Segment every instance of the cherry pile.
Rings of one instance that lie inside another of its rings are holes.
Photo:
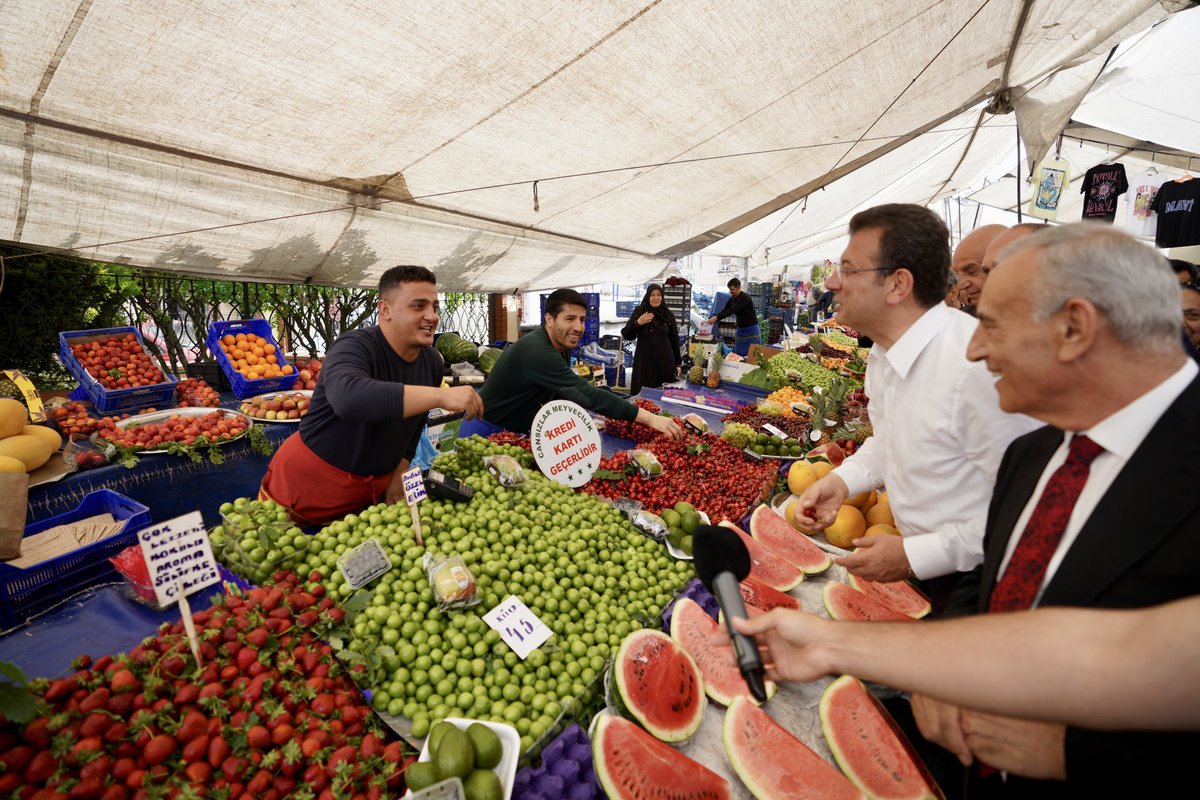
[[[680,443],[660,435],[641,445],[653,452],[664,468],[663,474],[652,478],[643,478],[638,473],[627,474],[628,455],[623,451],[601,461],[599,475],[583,487],[584,492],[615,499],[625,497],[641,501],[645,508],[656,513],[683,500],[706,513],[714,524],[726,519],[736,522],[757,502],[765,498],[775,483],[777,463],[773,461],[760,463],[751,461],[732,444],[711,434],[700,436],[688,433]],[[622,473],[621,479],[608,479],[612,473]]]
[[[249,425],[245,417],[221,409],[202,416],[188,416],[174,415],[159,423],[149,423],[128,428],[111,427],[101,429],[100,437],[126,448],[152,449],[171,442],[177,442],[184,445],[192,445],[200,436],[205,436],[209,442],[231,439],[241,434]]]
[[[646,443],[660,435],[653,429],[632,421],[605,419],[605,433],[612,436],[631,440],[637,443]],[[661,407],[649,400],[639,398],[633,401],[635,405],[657,416],[661,411]]]
[[[204,380],[196,378],[187,378],[177,382],[175,391],[177,404],[182,407],[219,407],[220,399],[219,393]]]
[[[84,343],[71,343],[71,352],[83,367],[101,386],[111,390],[161,384],[167,381],[160,369],[153,364],[149,355],[133,332]]]
[[[76,659],[77,672],[63,679],[34,681],[38,715],[25,726],[0,721],[0,792],[5,796],[70,798],[255,797],[269,800],[290,797],[374,799],[403,792],[403,771],[414,757],[399,740],[388,744],[372,711],[322,639],[342,620],[343,613],[319,586],[306,593],[295,575],[279,572],[276,585],[218,599],[212,607],[194,614],[204,667],[195,664],[182,623],[167,624],[124,656]]]
[[[531,450],[530,438],[526,435],[509,431],[499,431],[492,434],[487,437],[488,441],[499,444],[514,445],[523,448],[527,450]]]

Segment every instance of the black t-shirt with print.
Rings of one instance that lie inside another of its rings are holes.
[[[1157,247],[1178,247],[1200,244],[1200,180],[1194,178],[1181,182],[1168,180],[1160,187],[1151,207],[1158,215],[1158,222],[1155,243]]]
[[[1120,164],[1099,164],[1088,170],[1082,183],[1081,191],[1084,195],[1082,218],[1086,220],[1106,220],[1111,224],[1115,219],[1117,199],[1127,191],[1128,185],[1124,166]]]

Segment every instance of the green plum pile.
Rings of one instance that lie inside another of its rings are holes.
[[[798,372],[801,376],[801,383],[803,387],[810,390],[817,386],[828,389],[837,373],[811,361],[802,355],[793,351],[787,351],[771,357],[766,366],[767,371],[781,378],[786,378],[788,372]]]
[[[240,498],[220,505],[223,524],[213,528],[209,535],[215,557],[223,564],[255,585],[265,584],[277,569],[291,570],[305,558],[309,546],[308,537],[292,523],[286,509],[274,502]]]
[[[469,504],[429,499],[418,505],[425,548],[416,544],[409,510],[403,506],[377,505],[333,523],[309,538],[306,560],[310,581],[324,586],[343,603],[353,635],[336,645],[343,660],[364,665],[376,710],[410,720],[414,737],[424,737],[436,721],[452,716],[507,722],[517,727],[523,752],[557,728],[558,722],[598,700],[606,661],[629,632],[651,624],[693,573],[689,564],[671,559],[662,545],[638,532],[620,512],[605,503],[528,470],[528,481],[520,488],[503,488],[481,463],[485,455],[530,455],[516,446],[491,444],[483,440],[459,440],[462,450],[438,455],[433,467],[463,479],[475,492]],[[510,594],[518,597],[552,630],[552,637],[522,661],[482,617]],[[461,557],[475,577],[480,604],[443,612],[438,606],[421,562],[426,552]],[[336,566],[339,555],[373,537],[387,553],[393,568],[365,588],[352,590]]]

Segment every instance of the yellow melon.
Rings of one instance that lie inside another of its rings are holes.
[[[29,421],[25,406],[17,400],[9,398],[0,398],[0,438],[4,438],[18,435]]]
[[[853,547],[853,540],[862,536],[866,529],[865,521],[861,512],[855,506],[844,504],[840,507],[837,517],[833,523],[826,527],[825,532],[828,541],[835,546],[847,549]]]
[[[62,447],[62,438],[58,432],[46,426],[40,425],[25,425],[21,433],[25,435],[32,435],[42,438],[52,446],[52,452],[56,451]]]
[[[0,455],[15,458],[23,463],[27,472],[31,472],[46,463],[54,452],[49,442],[38,436],[20,434],[0,440]]]
[[[0,456],[0,473],[10,473],[25,474],[26,471],[24,463],[15,458],[4,456]]]
[[[867,510],[865,517],[868,526],[880,524],[894,525],[895,521],[889,503],[884,499],[878,502]]]
[[[789,469],[787,479],[789,490],[795,495],[799,496],[810,486],[817,481],[820,476],[814,464],[804,460],[796,460]]]

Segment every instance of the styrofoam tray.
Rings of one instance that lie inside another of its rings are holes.
[[[520,736],[512,725],[485,720],[448,717],[445,720],[464,732],[472,723],[477,722],[493,730],[501,740],[503,754],[499,765],[493,770],[500,779],[505,800],[511,798],[520,751]],[[417,761],[425,762],[430,760],[428,736],[426,738]],[[410,790],[405,792],[404,798],[412,798],[413,794]]]

